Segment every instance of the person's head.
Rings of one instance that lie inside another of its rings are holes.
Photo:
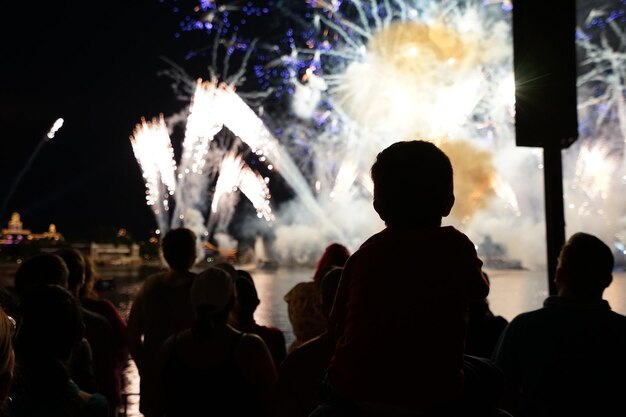
[[[330,314],[335,298],[336,293],[339,283],[343,269],[342,267],[333,267],[322,277],[321,284],[322,311],[327,318]]]
[[[454,203],[453,180],[453,170],[449,159],[444,152],[431,142],[418,140],[394,143],[379,153],[371,169],[371,175],[374,186],[374,208],[387,226],[440,226],[442,217],[449,215]]]
[[[56,285],[40,285],[29,289],[24,293],[20,305],[20,322],[15,342],[15,349],[18,355],[36,360],[50,360],[64,362],[68,360],[73,349],[83,337],[84,329],[78,304],[73,295],[65,289]]]
[[[68,288],[71,293],[77,296],[85,281],[85,262],[83,257],[78,250],[71,248],[64,248],[55,252],[64,260],[69,272],[68,279]]]
[[[165,235],[161,243],[163,256],[171,269],[178,271],[187,271],[192,267],[195,262],[197,254],[196,241],[196,236],[194,232],[186,228],[170,229]]]
[[[238,277],[239,276],[237,270],[231,263],[225,262],[218,262],[213,265],[213,267],[220,269],[224,271],[230,276],[233,281],[234,282]]]
[[[252,320],[254,312],[260,303],[255,285],[252,276],[246,270],[236,270],[238,276],[235,281],[236,297],[233,309],[235,319],[239,322],[244,322]]]
[[[191,302],[196,314],[196,329],[199,333],[204,334],[210,333],[211,329],[216,325],[226,323],[234,301],[234,284],[232,278],[222,269],[213,267],[209,267],[198,275],[193,281],[190,292]]]
[[[571,297],[582,300],[600,299],[604,290],[612,283],[612,273],[614,266],[614,257],[609,247],[595,236],[580,232],[570,237],[560,251],[556,275],[556,282],[559,295]]]
[[[15,364],[15,358],[12,341],[15,328],[15,322],[12,322],[2,308],[0,308],[0,406],[3,405],[8,397],[13,379],[14,368]]]
[[[345,246],[338,243],[332,243],[325,248],[324,252],[319,259],[317,265],[313,278],[314,282],[319,282],[324,275],[326,273],[333,267],[343,267],[350,256],[350,251]]]
[[[25,260],[18,268],[15,273],[14,286],[19,297],[28,289],[34,286],[42,284],[47,284],[58,285],[67,289],[68,283],[69,271],[67,265],[61,257],[55,254],[44,253],[46,254],[39,254]]]
[[[490,308],[488,298],[483,298],[481,299],[474,299],[469,301],[468,318],[470,321],[475,320],[481,320],[488,316],[494,316]],[[488,274],[482,269],[482,273],[488,285],[490,285],[490,280]]]

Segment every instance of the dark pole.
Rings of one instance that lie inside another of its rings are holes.
[[[570,146],[578,137],[576,70],[577,65],[575,40],[576,10],[575,1],[513,0],[513,39],[516,110],[515,117],[517,146],[542,147],[544,156],[544,178],[548,289],[550,295],[556,294],[555,277],[559,252],[565,241],[565,229],[561,150]]]
[[[555,274],[557,267],[558,256],[561,248],[565,242],[565,227],[562,174],[562,152],[560,143],[555,141],[545,143],[543,149],[544,166],[545,210],[546,237],[547,247],[548,286],[550,295],[556,295],[556,288],[554,280]]]

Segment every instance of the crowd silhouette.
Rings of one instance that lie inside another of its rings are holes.
[[[224,261],[193,272],[198,253],[195,234],[187,228],[170,229],[161,240],[161,251],[168,268],[147,277],[134,297],[127,322],[115,305],[96,291],[98,272],[89,256],[69,247],[24,259],[15,272],[14,283],[0,290],[0,417],[59,417],[118,416],[122,409],[122,369],[132,358],[140,375],[140,411],[145,417],[220,416],[316,417],[321,416],[449,417],[626,416],[626,354],[626,317],[612,311],[602,294],[611,283],[614,259],[610,248],[595,236],[580,232],[571,236],[560,252],[555,279],[557,293],[546,299],[543,308],[507,320],[491,311],[488,299],[490,282],[472,241],[457,228],[441,225],[455,203],[453,168],[445,153],[428,141],[399,141],[380,152],[371,170],[374,187],[373,205],[386,228],[368,239],[353,253],[340,242],[328,242],[309,281],[298,283],[283,296],[295,339],[288,347],[282,330],[255,321],[255,311],[264,301],[258,294],[254,274]]]

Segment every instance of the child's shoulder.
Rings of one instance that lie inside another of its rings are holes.
[[[471,242],[468,236],[454,226],[443,226],[439,227],[419,228],[414,229],[394,228],[387,228],[373,235],[362,244],[361,248],[374,244],[384,243],[399,239],[426,240],[454,240]]]
[[[466,241],[471,243],[471,241],[467,235],[458,229],[453,226],[445,226],[438,228],[443,238],[452,239],[457,239],[461,241]]]
[[[456,249],[461,250],[465,252],[469,251],[471,252],[475,252],[476,245],[472,242],[470,238],[464,233],[452,226],[440,227],[440,233],[435,240],[441,245],[449,248],[452,250]],[[433,240],[433,245],[435,242]]]

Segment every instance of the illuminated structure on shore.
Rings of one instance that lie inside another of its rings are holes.
[[[31,230],[23,229],[23,223],[18,212],[13,212],[6,229],[2,229],[0,239],[0,245],[18,244],[24,241],[35,241],[45,239],[56,241],[64,241],[63,235],[57,232],[55,224],[50,224],[47,232],[39,233],[32,233]]]

